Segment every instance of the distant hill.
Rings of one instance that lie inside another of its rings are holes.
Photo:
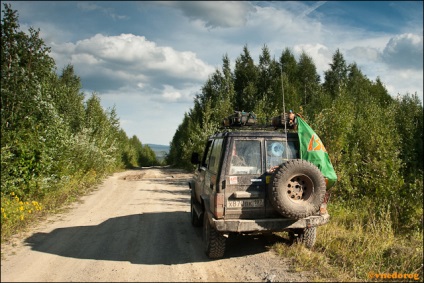
[[[159,161],[163,161],[163,160],[165,157],[169,152],[170,146],[166,145],[150,144],[145,144],[147,145],[155,152],[156,156]]]

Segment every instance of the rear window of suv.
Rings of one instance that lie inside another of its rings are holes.
[[[298,158],[298,150],[295,143],[292,141],[287,141],[280,139],[273,139],[271,140],[266,140],[266,159],[267,171],[276,166],[278,166],[288,160]]]
[[[234,140],[232,147],[231,159],[230,164],[230,174],[257,174],[262,172],[261,159],[261,144],[260,140]]]

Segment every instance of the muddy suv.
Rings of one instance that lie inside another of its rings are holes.
[[[222,130],[208,138],[202,157],[197,153],[192,154],[191,163],[198,165],[193,178],[189,183],[191,194],[191,221],[194,226],[203,226],[204,249],[209,258],[220,258],[224,256],[226,241],[231,234],[238,233],[250,234],[288,231],[292,240],[303,243],[308,247],[312,247],[316,239],[316,227],[327,223],[330,217],[326,209],[327,196],[325,179],[319,168],[307,161],[300,159],[299,138],[292,120],[288,121],[287,115],[281,119],[273,119],[272,127],[257,126],[253,114],[238,113],[224,120]],[[285,125],[282,130],[278,125]]]

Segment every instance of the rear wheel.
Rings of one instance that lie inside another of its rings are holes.
[[[309,227],[311,228],[300,229],[296,229],[292,231],[290,231],[290,237],[292,242],[302,244],[309,249],[313,247],[316,241],[317,233],[317,228],[315,227]]]
[[[203,221],[203,237],[205,252],[208,257],[212,259],[217,259],[223,257],[225,252],[226,238],[213,227],[211,225],[209,221],[207,213],[205,211]]]

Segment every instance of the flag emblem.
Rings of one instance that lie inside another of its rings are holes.
[[[324,146],[319,137],[315,134],[313,134],[308,144],[308,151],[320,151],[327,152]]]

